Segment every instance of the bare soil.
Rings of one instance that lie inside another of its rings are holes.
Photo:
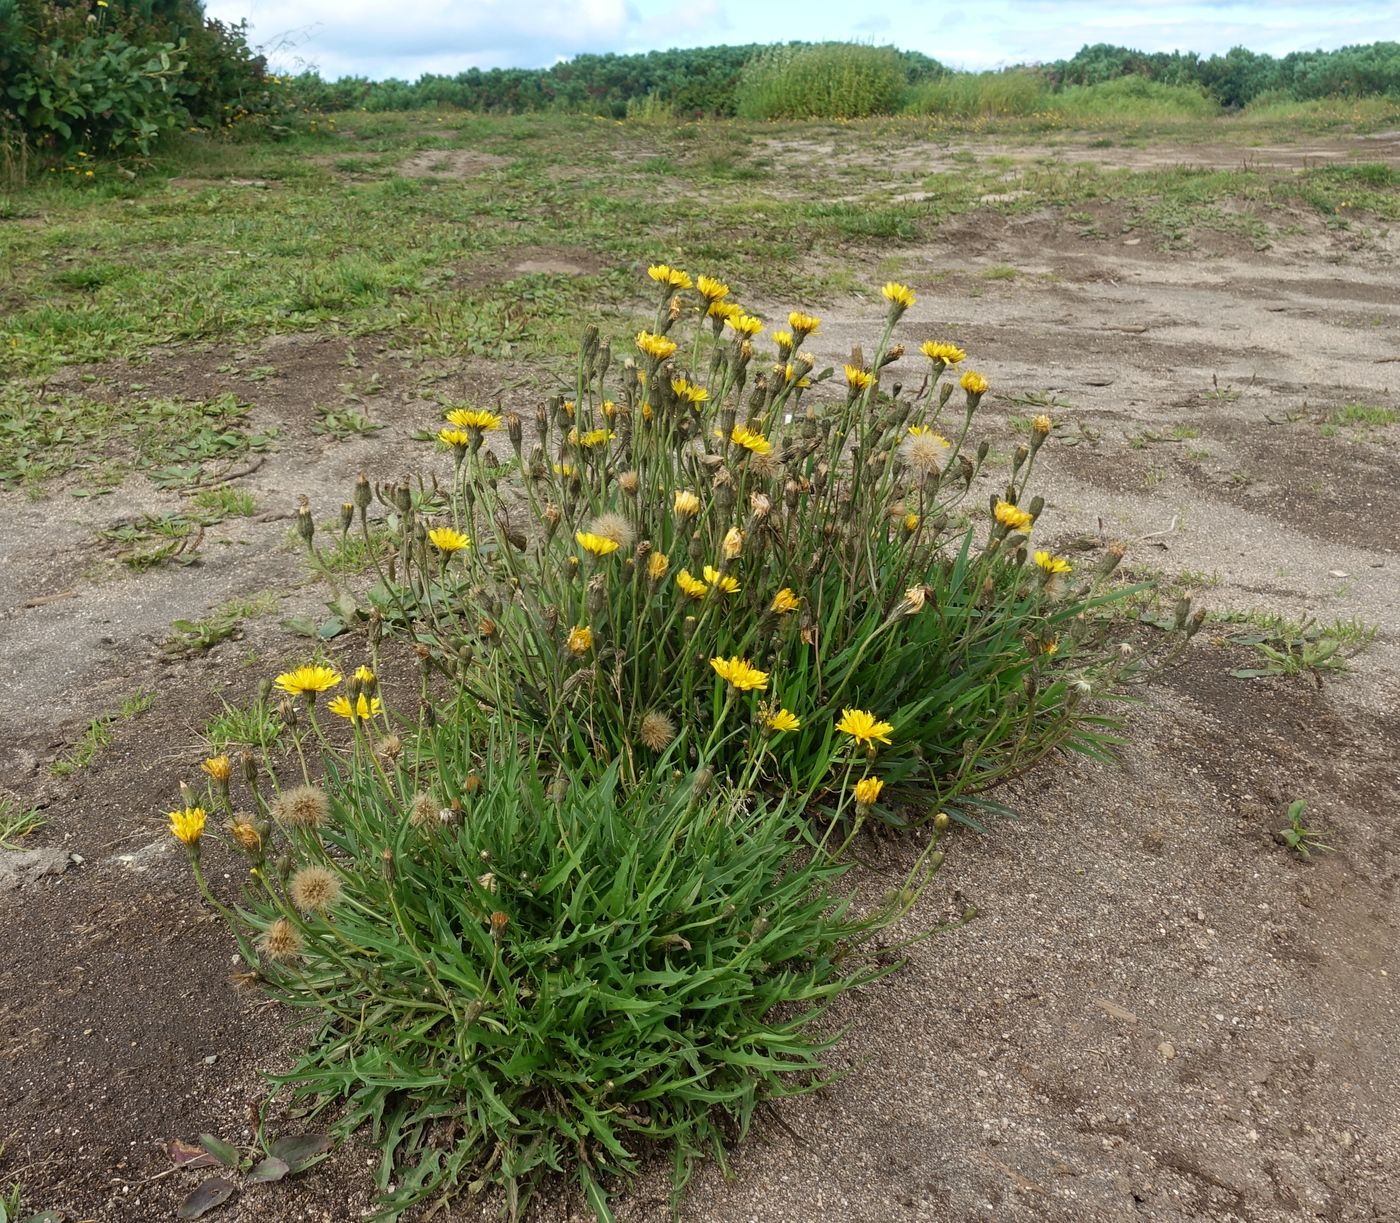
[[[1226,233],[1175,253],[1082,234],[1044,216],[1015,223],[990,213],[961,218],[898,259],[920,296],[901,333],[958,339],[993,383],[982,425],[1042,410],[1027,394],[1052,394],[1058,430],[1041,457],[1052,539],[1129,540],[1137,567],[1190,575],[1208,608],[1362,619],[1380,632],[1349,674],[1242,680],[1228,674],[1252,656],[1207,630],[1182,664],[1140,692],[1121,764],[1056,761],[997,796],[1022,814],[981,834],[961,833],[913,931],[975,904],[974,922],[911,948],[905,970],[842,1005],[841,1081],[813,1096],[762,1111],[727,1180],[714,1166],[700,1170],[682,1215],[698,1221],[1107,1220],[1373,1223],[1400,1218],[1400,862],[1394,816],[1400,801],[1400,543],[1394,526],[1400,427],[1328,424],[1346,404],[1400,408],[1400,234],[1385,225],[1306,233],[1262,252]],[[238,394],[281,431],[278,449],[234,484],[256,494],[262,514],[209,528],[199,566],[130,574],[96,555],[95,531],[130,514],[179,508],[182,499],[133,476],[109,497],[75,500],[61,481],[36,501],[3,493],[0,788],[44,810],[50,824],[28,843],[69,852],[67,868],[0,893],[0,1180],[21,1179],[30,1205],[102,1222],[169,1218],[196,1174],[167,1174],[166,1141],[207,1132],[246,1142],[250,1111],[296,1042],[285,1015],[231,984],[232,943],[198,899],[160,817],[203,755],[197,732],[212,714],[306,648],[277,621],[323,599],[287,531],[300,494],[331,519],[359,470],[385,480],[421,463],[412,433],[436,420],[435,393],[489,399],[515,375],[498,365],[413,365],[389,343],[294,336],[242,351],[157,350],[139,367],[94,368],[110,394]],[[358,1141],[294,1182],[246,1189],[214,1218],[264,1223],[365,1218],[372,1208],[371,1149]],[[205,654],[174,657],[161,647],[171,622],[266,589],[281,608]],[[157,694],[83,769],[61,779],[48,772],[94,717],[137,689]],[[852,298],[828,304],[813,347],[832,362],[877,328],[882,304]],[[315,404],[341,405],[374,375],[364,409],[386,428],[342,441],[312,431]],[[1296,797],[1336,850],[1301,862],[1274,838]],[[918,846],[880,839],[864,845],[861,887],[877,890],[902,874]],[[620,1219],[667,1217],[667,1169],[657,1166],[620,1200]],[[1155,149],[1159,163],[1238,164],[1240,148]],[[537,1205],[538,1220],[584,1220],[582,1204],[559,1192]],[[1376,140],[1330,151],[1397,163],[1396,148]],[[493,1217],[495,1203],[463,1203],[441,1218]],[[213,860],[215,886],[234,886],[235,863]],[[1015,279],[982,279],[991,264],[1017,267]],[[1324,156],[1302,146],[1249,156]]]

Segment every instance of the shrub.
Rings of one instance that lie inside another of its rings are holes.
[[[746,64],[736,87],[735,107],[738,117],[750,119],[853,118],[892,113],[900,107],[908,85],[904,62],[896,48],[842,43],[777,46],[762,51]]]
[[[908,107],[911,112],[962,119],[989,117],[1024,116],[1050,110],[1053,104],[1044,76],[1037,69],[1018,69],[982,73],[953,73],[918,85],[911,94]]]
[[[817,1086],[834,1034],[817,1022],[834,997],[881,974],[859,948],[894,912],[857,919],[834,887],[844,868],[827,856],[793,859],[796,809],[765,806],[704,778],[624,780],[617,764],[596,775],[541,771],[530,741],[504,722],[487,732],[466,702],[446,706],[427,722],[390,716],[367,670],[331,708],[352,717],[348,757],[332,750],[312,706],[291,717],[298,753],[315,746],[327,768],[326,787],[250,788],[255,814],[234,815],[227,757],[206,761],[212,792],[171,815],[171,830],[187,844],[204,895],[228,918],[259,984],[272,997],[309,1014],[313,1035],[292,1069],[276,1079],[315,1112],[340,1100],[337,1134],[369,1124],[384,1153],[378,1175],[388,1217],[476,1181],[501,1185],[512,1217],[544,1175],[565,1169],[602,1220],[615,1175],[631,1173],[646,1146],[671,1152],[677,1193],[697,1156],[716,1154],[743,1136],[757,1103]],[[207,890],[200,863],[208,809],[228,816],[226,836],[252,860],[246,899],[230,910]],[[328,668],[305,668],[278,678],[284,690],[314,695],[339,680]]]

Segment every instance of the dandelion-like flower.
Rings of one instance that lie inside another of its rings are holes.
[[[1072,568],[1071,564],[1067,559],[1057,556],[1046,550],[1036,550],[1033,555],[1034,563],[1048,575],[1054,575],[1068,573]]]
[[[697,290],[704,299],[712,305],[719,302],[729,294],[730,290],[729,286],[718,279],[704,275],[697,277],[695,286]]]
[[[903,520],[904,529],[911,534],[918,529],[921,519],[919,514],[911,511],[906,513]]]
[[[854,795],[859,806],[870,807],[877,801],[885,783],[880,778],[867,776],[858,781],[854,787]]]
[[[654,752],[661,752],[675,739],[676,729],[670,718],[658,711],[650,711],[642,717],[638,732],[638,739],[643,746]]]
[[[203,760],[200,767],[212,780],[221,785],[227,785],[231,775],[231,761],[227,755],[221,755]]]
[[[914,426],[898,446],[899,457],[909,468],[923,477],[931,476],[940,470],[940,464],[951,444],[946,438],[922,426]]]
[[[870,372],[852,364],[846,364],[843,369],[848,386],[856,391],[864,390],[872,382],[872,376]]]
[[[799,718],[786,708],[781,708],[766,718],[766,725],[769,730],[779,733],[800,730],[801,723]]]
[[[665,264],[657,264],[648,267],[648,276],[662,286],[671,289],[680,290],[692,288],[692,281],[690,276],[682,270]]]
[[[684,378],[674,378],[671,383],[671,388],[678,398],[697,406],[709,399],[708,389],[692,383]]]
[[[793,332],[798,338],[798,343],[807,336],[816,333],[821,324],[821,319],[802,312],[794,311],[789,314],[788,321]]]
[[[889,745],[891,741],[888,736],[894,728],[892,724],[877,719],[873,713],[864,710],[845,708],[836,724],[835,730],[851,736],[858,743],[863,743],[872,747],[876,741]]]
[[[327,707],[330,712],[351,722],[361,722],[379,714],[382,709],[382,701],[377,697],[367,697],[364,693],[360,693],[353,708],[349,698],[344,695],[337,696],[328,703]]]
[[[726,325],[730,327],[739,335],[750,339],[764,329],[763,321],[757,317],[741,312],[725,319]]]
[[[722,575],[716,568],[707,565],[703,567],[702,573],[706,581],[722,592],[728,594],[735,594],[741,589],[740,584],[735,578],[729,575]]]
[[[700,506],[700,500],[697,494],[690,490],[679,490],[674,493],[673,502],[674,512],[681,517],[688,517],[698,513]]]
[[[193,849],[198,845],[206,824],[207,816],[202,807],[196,806],[168,812],[169,826],[170,833],[188,848]]]
[[[618,549],[619,545],[616,540],[589,532],[576,531],[576,541],[584,550],[597,557],[602,557],[610,554]]]
[[[700,599],[705,597],[709,589],[706,583],[695,578],[685,568],[676,574],[676,582],[678,586],[685,595],[693,599]]]
[[[459,408],[448,411],[445,415],[445,421],[459,429],[474,430],[484,432],[496,430],[501,424],[501,416],[485,410]]]
[[[664,578],[669,568],[669,559],[666,554],[659,552],[653,552],[650,556],[647,563],[647,573],[650,580],[659,581]]]
[[[915,304],[916,296],[914,292],[909,286],[896,282],[888,282],[881,288],[882,295],[890,304],[892,317],[897,318],[906,310]]]
[[[677,351],[677,343],[662,335],[657,335],[644,330],[638,333],[635,341],[639,350],[658,361],[667,359]]]
[[[789,587],[784,587],[776,593],[770,605],[770,610],[775,614],[784,615],[796,610],[802,604],[800,599]]]
[[[1048,435],[1052,428],[1052,418],[1047,414],[1042,413],[1034,417],[1032,421],[1032,429],[1034,433],[1043,436]]]
[[[767,689],[768,673],[755,668],[745,660],[734,656],[727,660],[721,657],[711,658],[710,664],[717,674],[734,689],[742,692]]]
[[[471,542],[468,536],[450,527],[441,526],[433,528],[428,531],[428,538],[431,544],[441,552],[445,554],[450,554],[469,547]]]
[[[959,384],[970,397],[984,395],[989,388],[989,383],[981,374],[973,370],[967,370],[962,376]]]
[[[944,366],[952,366],[961,363],[966,357],[965,350],[951,343],[930,340],[923,342],[920,346],[921,352],[934,363]]]
[[[271,810],[275,819],[285,826],[313,830],[322,826],[327,822],[330,812],[329,802],[324,792],[312,786],[302,785],[283,791],[273,803]]]
[[[303,666],[277,676],[273,685],[280,690],[293,696],[304,695],[309,699],[341,683],[342,675],[332,667],[321,664]]]
[[[282,963],[292,962],[299,959],[304,950],[304,940],[296,928],[287,918],[279,917],[271,923],[259,938],[258,944],[263,953],[271,960]]]
[[[726,322],[743,314],[742,308],[735,302],[719,300],[713,300],[707,310],[707,316]]]
[[[340,899],[342,888],[338,876],[330,869],[315,865],[309,865],[299,870],[292,876],[288,890],[291,901],[298,911],[304,914],[323,912],[332,907]]]
[[[444,445],[456,449],[462,449],[470,446],[473,440],[470,434],[462,430],[450,428],[442,428],[437,435],[438,440]]]
[[[742,425],[735,424],[731,431],[730,438],[732,442],[757,455],[768,455],[772,449],[771,443],[760,433],[753,431]]]
[[[593,638],[591,628],[587,626],[579,626],[572,629],[568,635],[567,646],[571,653],[580,656],[587,653],[592,648]]]
[[[1004,500],[999,500],[996,504],[993,511],[996,521],[1009,530],[1028,530],[1034,521],[1030,513]]]
[[[576,429],[570,431],[568,440],[573,444],[586,449],[605,445],[616,437],[615,433],[605,428],[598,428],[592,430],[581,432]]]
[[[635,532],[631,524],[624,515],[610,511],[597,516],[589,524],[588,533],[615,542],[619,548],[630,548],[635,539]]]
[[[354,678],[360,681],[362,685],[373,685],[377,683],[376,675],[371,668],[365,665],[361,664],[356,669],[353,674]]]
[[[410,824],[418,829],[430,826],[436,822],[440,806],[428,793],[420,791],[414,794],[410,800],[408,816]]]

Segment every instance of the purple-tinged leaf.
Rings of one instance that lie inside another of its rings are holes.
[[[197,1219],[221,1205],[232,1195],[236,1188],[234,1183],[215,1176],[204,1181],[184,1199],[177,1211],[177,1217],[186,1220]]]

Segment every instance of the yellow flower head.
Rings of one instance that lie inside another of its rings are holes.
[[[689,275],[680,269],[665,264],[649,265],[648,276],[659,284],[674,289],[688,289],[692,287],[692,281]]]
[[[789,314],[788,319],[789,325],[794,333],[799,334],[804,337],[815,333],[821,325],[821,319],[801,312],[794,311]]]
[[[617,550],[619,545],[616,540],[588,532],[578,531],[576,535],[576,540],[579,545],[594,556],[603,557]]]
[[[930,427],[922,425],[913,425],[908,428],[908,435],[912,437],[926,437],[932,439],[933,443],[943,448],[949,448],[952,444],[946,437],[934,431]]]
[[[757,317],[741,312],[725,319],[726,324],[738,334],[750,339],[764,329],[763,321]]]
[[[468,536],[450,527],[442,526],[433,528],[428,533],[428,539],[439,551],[449,554],[468,547],[471,541]]]
[[[916,296],[914,292],[909,286],[896,282],[887,282],[882,289],[882,294],[891,304],[892,311],[897,315],[915,304]]]
[[[445,418],[449,424],[459,429],[491,431],[500,427],[501,417],[486,410],[458,408],[446,413]]]
[[[726,322],[731,319],[739,317],[743,312],[742,308],[736,302],[713,300],[707,311],[708,316],[718,318]]]
[[[170,832],[185,845],[192,848],[198,844],[205,826],[207,817],[202,807],[195,806],[168,813]]]
[[[292,671],[278,675],[274,681],[274,686],[291,695],[307,695],[312,697],[338,685],[343,677],[333,667],[319,664],[299,667]]]
[[[662,335],[656,335],[644,330],[638,333],[635,341],[639,350],[659,361],[667,359],[677,351],[677,343]]]
[[[778,348],[781,355],[785,357],[793,346],[793,337],[792,333],[782,330],[771,332],[771,339]]]
[[[751,430],[744,426],[735,424],[731,430],[730,441],[757,455],[768,455],[772,449],[771,443],[761,434]]]
[[[785,708],[781,708],[776,712],[770,715],[766,720],[767,727],[774,732],[790,732],[800,729],[801,724],[799,719],[790,711]]]
[[[659,552],[653,552],[649,558],[647,567],[648,577],[654,581],[659,581],[665,576],[669,568],[669,560],[666,554]]]
[[[903,524],[906,531],[912,533],[917,530],[921,520],[920,515],[914,512],[909,512],[904,515]]]
[[[363,684],[367,685],[376,683],[376,676],[372,669],[367,666],[362,664],[355,669],[354,678],[358,680]]]
[[[213,780],[224,785],[229,781],[231,774],[231,760],[226,754],[206,759],[201,763],[201,769]]]
[[[676,514],[684,518],[698,513],[700,506],[699,496],[691,490],[679,490],[674,493],[673,507]]]
[[[850,364],[845,364],[844,369],[846,380],[849,386],[856,390],[862,390],[869,386],[872,380],[872,375],[866,370]]]
[[[770,605],[770,610],[775,613],[781,615],[789,613],[795,610],[800,606],[801,600],[790,588],[784,587],[775,595]]]
[[[1066,573],[1070,572],[1072,567],[1069,561],[1046,550],[1036,550],[1033,555],[1034,563],[1048,574],[1053,575]]]
[[[695,406],[708,400],[709,396],[707,389],[690,382],[683,378],[676,378],[671,381],[671,388],[678,398],[686,400]]]
[[[706,583],[695,578],[687,570],[683,569],[676,576],[677,585],[685,595],[693,599],[700,599],[705,597],[708,591]]]
[[[712,305],[719,302],[729,294],[730,290],[728,285],[715,278],[704,275],[697,277],[696,287],[701,296]]]
[[[1052,418],[1047,414],[1042,413],[1034,417],[1032,421],[1032,428],[1035,433],[1043,436],[1050,433],[1052,426]]]
[[[798,387],[807,388],[812,385],[810,379],[805,376],[797,377],[795,368],[793,363],[789,362],[783,367],[784,381],[791,383],[795,382]]]
[[[1053,656],[1058,652],[1059,646],[1059,641],[1058,637],[1054,637],[1040,644],[1040,652],[1046,656]]]
[[[724,556],[727,560],[734,560],[741,554],[745,539],[744,532],[733,526],[726,534],[722,542],[721,549]]]
[[[986,393],[989,388],[989,384],[984,377],[975,371],[967,370],[960,379],[960,385],[969,396],[979,396]]]
[[[437,438],[444,445],[456,448],[469,446],[473,440],[467,432],[458,429],[444,428],[439,431]]]
[[[1029,529],[1033,522],[1032,514],[1004,500],[999,500],[994,507],[994,516],[997,522],[1009,530],[1024,530]]]
[[[888,736],[893,729],[892,724],[878,720],[871,712],[857,709],[845,708],[836,724],[836,730],[849,735],[858,743],[865,743],[872,746],[877,741],[889,745],[891,741]]]
[[[330,712],[352,722],[363,721],[380,713],[382,708],[382,703],[378,697],[368,697],[360,692],[353,707],[348,697],[343,694],[332,699],[327,706]]]
[[[877,801],[884,784],[883,780],[876,777],[867,776],[858,781],[854,787],[854,795],[859,805],[869,807]]]
[[[712,658],[709,663],[718,675],[737,691],[765,690],[768,682],[768,674],[753,667],[747,661],[735,656],[727,660],[721,657]]]
[[[739,583],[733,576],[723,575],[715,568],[707,565],[703,567],[702,573],[706,581],[722,592],[728,594],[737,593],[741,588]]]
[[[590,626],[578,626],[570,630],[567,641],[568,648],[574,655],[584,655],[592,648],[593,638]]]
[[[582,448],[591,448],[606,444],[616,436],[613,432],[605,428],[600,428],[580,433],[576,428],[570,431],[568,441]]]
[[[954,344],[929,340],[920,345],[922,353],[932,361],[947,366],[957,365],[967,357],[965,351]]]

